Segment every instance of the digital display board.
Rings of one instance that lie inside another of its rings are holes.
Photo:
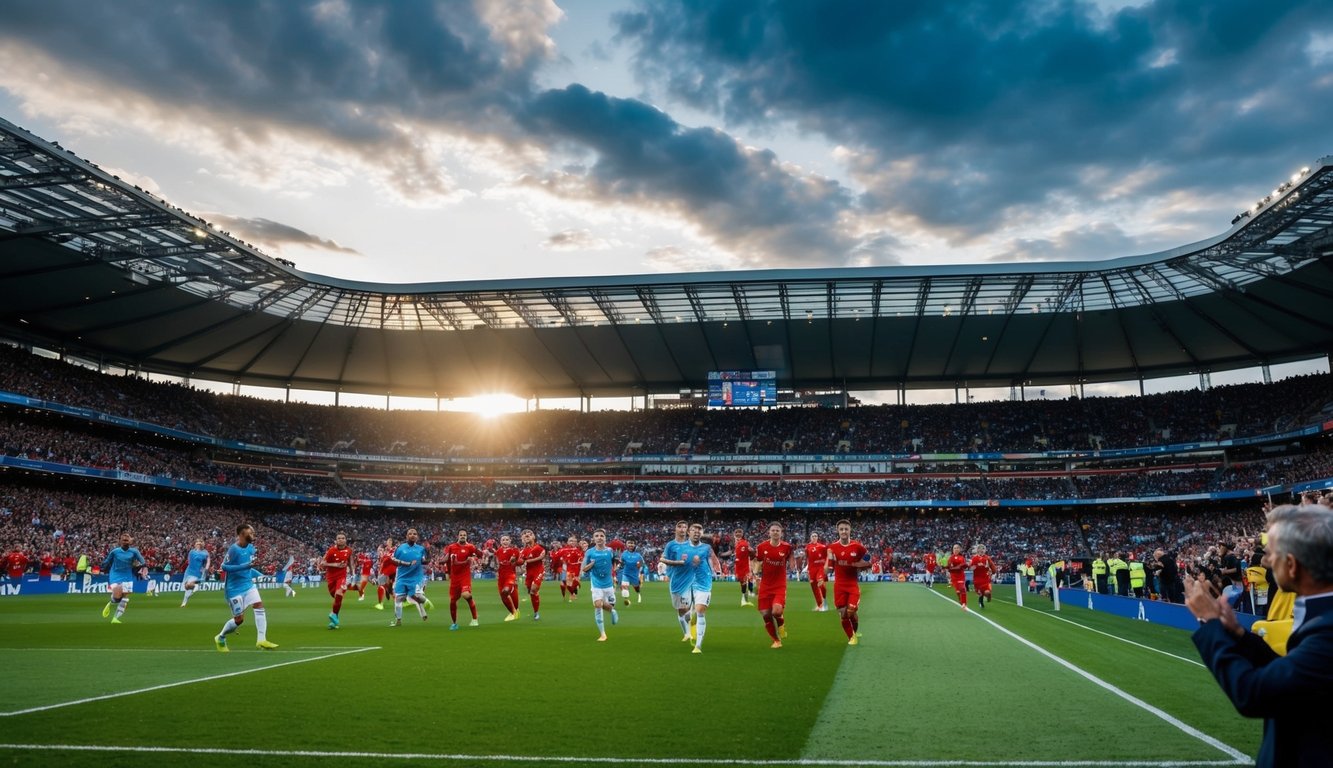
[[[774,369],[760,371],[712,371],[708,373],[708,406],[718,408],[771,406],[777,404],[777,377]]]

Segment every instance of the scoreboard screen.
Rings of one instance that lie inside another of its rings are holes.
[[[716,408],[773,406],[777,404],[777,381],[776,370],[762,371],[712,371],[708,373],[708,406]]]

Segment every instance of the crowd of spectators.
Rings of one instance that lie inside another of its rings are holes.
[[[1312,420],[1333,397],[1333,375],[1310,375],[1268,384],[1246,384],[1138,397],[985,402],[947,405],[860,406],[848,409],[688,410],[578,413],[566,411],[541,411],[486,420],[470,414],[397,411],[312,405],[215,394],[178,384],[152,382],[139,377],[107,375],[0,344],[0,390],[150,422],[198,434],[259,444],[352,454],[430,457],[490,457],[653,454],[812,453],[900,453],[1124,448],[1272,433]]]

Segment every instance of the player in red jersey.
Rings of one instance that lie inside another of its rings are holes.
[[[529,595],[532,607],[534,620],[540,620],[540,590],[544,577],[545,570],[544,563],[546,552],[545,548],[538,542],[533,531],[526,528],[521,534],[521,542],[523,546],[520,552],[519,557],[525,568],[524,579],[525,587]]]
[[[766,629],[772,640],[771,648],[782,648],[781,638],[786,637],[784,613],[786,600],[788,572],[793,566],[794,549],[790,543],[782,540],[783,527],[774,521],[769,527],[769,538],[755,547],[755,558],[760,562],[760,580],[757,605]]]
[[[579,545],[579,541],[576,536],[571,535],[562,549],[565,569],[565,590],[571,603],[577,601],[579,588],[581,584],[580,578],[583,558],[583,550]]]
[[[445,559],[449,570],[450,596],[451,630],[457,630],[457,603],[460,598],[467,602],[472,617],[469,626],[479,626],[477,610],[472,593],[472,569],[482,554],[474,545],[468,542],[468,534],[466,530],[459,530],[457,541],[444,548]]]
[[[339,625],[339,616],[344,594],[347,589],[353,553],[347,543],[346,533],[340,532],[336,535],[334,544],[326,552],[321,566],[325,571],[326,584],[330,595],[333,599],[332,608],[329,618],[329,629],[337,629]]]
[[[938,566],[938,562],[936,554],[932,551],[925,554],[922,558],[926,572],[925,583],[928,588],[933,588],[935,577],[935,573]]]
[[[390,537],[377,549],[378,569],[376,610],[383,610],[383,602],[386,596],[392,596],[397,567],[397,563],[393,557],[395,549],[392,537]]]
[[[375,563],[375,558],[368,552],[361,552],[356,555],[356,564],[359,577],[354,588],[350,583],[349,577],[349,589],[356,589],[359,595],[358,601],[364,600],[366,585],[368,584],[373,567]]]
[[[826,581],[827,563],[827,545],[823,544],[818,533],[811,533],[808,543],[804,549],[810,586],[814,595],[815,603],[814,611],[827,611],[826,599],[827,595]]]
[[[519,617],[518,613],[519,599],[517,591],[517,568],[520,561],[520,550],[512,546],[512,538],[508,535],[502,535],[498,546],[492,553],[496,566],[497,587],[501,601],[507,611],[506,622],[515,620]]]
[[[750,604],[747,598],[755,595],[754,577],[751,568],[751,558],[754,554],[749,542],[745,540],[743,529],[737,528],[733,533],[733,542],[732,553],[734,557],[734,572],[741,591],[741,606],[744,607]]]
[[[946,569],[949,573],[951,585],[957,594],[959,602],[963,609],[967,611],[967,597],[966,572],[968,565],[967,558],[962,554],[962,546],[955,544],[952,549],[952,553],[947,560]]]
[[[31,561],[28,555],[16,546],[5,558],[5,571],[9,578],[18,579],[22,577],[30,565]]]
[[[851,523],[845,519],[835,523],[839,539],[828,546],[828,554],[833,565],[834,575],[834,605],[839,612],[849,645],[857,645],[860,636],[858,615],[860,592],[858,580],[860,570],[870,566],[867,549],[858,541],[851,539]]]
[[[978,545],[970,563],[973,573],[973,587],[978,597],[978,606],[984,609],[985,602],[991,599],[991,576],[998,571],[994,562],[986,553],[986,546]]]

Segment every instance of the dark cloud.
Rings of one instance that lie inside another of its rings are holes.
[[[520,118],[530,131],[592,154],[593,159],[586,171],[545,178],[542,187],[556,194],[614,200],[682,215],[752,266],[762,264],[777,266],[844,264],[862,239],[848,233],[842,218],[856,207],[851,192],[833,180],[798,173],[782,165],[772,152],[743,147],[733,137],[714,129],[684,127],[663,112],[638,100],[616,98],[576,85],[536,95]]]
[[[204,215],[205,218],[222,229],[242,239],[280,250],[285,246],[299,246],[352,255],[360,255],[359,251],[339,244],[333,240],[325,239],[292,226],[261,217],[245,218],[213,213]]]
[[[1099,223],[1061,232],[1049,238],[1017,239],[1011,242],[1006,250],[992,256],[987,260],[997,262],[1040,261],[1066,261],[1097,260],[1115,257],[1137,255],[1140,251],[1140,241],[1126,233],[1117,225],[1109,223]]]
[[[1257,7],[1241,0],[1207,3],[1161,0],[1107,14],[1090,3],[888,3],[872,0],[821,3],[772,0],[718,3],[707,0],[641,0],[638,10],[618,16],[618,37],[634,45],[639,73],[691,105],[724,116],[730,124],[760,127],[782,119],[856,149],[867,209],[903,214],[960,240],[991,232],[1004,219],[1065,194],[1092,200],[1100,191],[1085,184],[1089,168],[1157,169],[1153,183],[1135,194],[1174,190],[1251,190],[1326,152],[1333,102],[1328,63],[1307,52],[1313,35],[1333,32],[1333,6],[1312,1]]]

